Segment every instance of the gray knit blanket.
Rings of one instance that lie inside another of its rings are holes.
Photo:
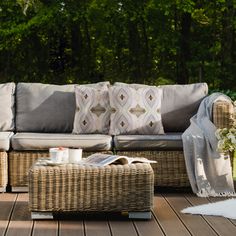
[[[212,107],[214,102],[218,100],[231,100],[226,96],[219,93],[215,93],[203,99],[199,107],[197,114],[190,119],[191,124],[182,135],[184,153],[186,166],[189,179],[193,192],[201,197],[216,196],[235,196],[232,174],[232,169],[229,156],[221,154],[217,151],[217,145],[218,141],[215,135],[216,128],[212,121]]]

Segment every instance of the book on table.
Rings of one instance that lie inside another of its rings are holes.
[[[123,164],[142,163],[156,163],[156,161],[150,160],[146,159],[148,158],[138,157],[130,157],[117,155],[103,154],[99,153],[95,153],[84,159],[83,160],[83,164],[86,164],[94,166],[105,166],[111,164]]]

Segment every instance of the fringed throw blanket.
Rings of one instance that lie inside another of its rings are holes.
[[[191,123],[182,136],[185,161],[190,183],[194,193],[201,197],[216,196],[231,196],[235,195],[233,180],[232,175],[232,170],[229,156],[220,155],[217,150],[217,139],[215,135],[216,127],[211,121],[212,115],[212,107],[214,102],[218,100],[228,100],[229,98],[219,93],[215,93],[204,98],[199,107],[197,114],[190,119]]]

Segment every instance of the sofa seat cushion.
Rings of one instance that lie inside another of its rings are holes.
[[[183,146],[181,137],[182,133],[165,133],[167,134],[159,135],[119,135],[114,137],[114,141],[115,149],[118,150],[182,150]]]
[[[12,137],[13,133],[14,132],[0,132],[0,150],[3,151],[8,151],[10,146],[10,138]]]
[[[82,148],[86,151],[103,151],[111,149],[112,137],[108,135],[92,134],[83,135],[67,134],[62,134],[40,133],[17,133],[11,138],[12,146],[13,150],[46,150],[52,147],[57,147],[61,146],[66,147]]]

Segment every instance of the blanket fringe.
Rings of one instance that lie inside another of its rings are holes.
[[[199,197],[236,197],[236,192],[225,192],[217,193],[213,191],[209,193],[209,192],[202,190],[199,192],[195,194]]]

